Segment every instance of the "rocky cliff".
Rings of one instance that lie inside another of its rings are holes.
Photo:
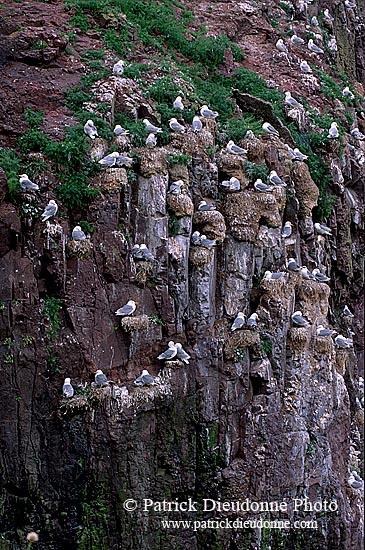
[[[172,2],[57,0],[4,2],[0,5],[0,224],[1,488],[0,549],[26,549],[26,533],[37,531],[39,549],[155,550],[159,549],[362,550],[362,493],[348,484],[349,472],[362,469],[363,393],[361,363],[363,357],[362,234],[365,163],[365,142],[351,133],[356,128],[365,134],[364,100],[365,58],[364,7],[337,2],[274,2]],[[235,509],[189,512],[142,508],[143,499],[201,503],[205,500],[289,503],[286,511],[254,513]],[[291,528],[180,526],[167,528],[161,520],[240,520],[257,518],[289,520]],[[191,357],[190,362],[157,360],[170,340],[181,342]],[[327,284],[286,268],[291,257],[311,271],[317,267],[331,279]],[[252,185],[274,170],[285,184],[260,194]],[[203,129],[195,133],[190,123],[204,103],[220,113],[216,119],[201,118]],[[97,161],[116,150],[134,160],[129,166],[101,166]],[[238,312],[258,314],[257,328],[230,329]],[[144,118],[162,127],[156,147],[145,146]],[[354,343],[342,350],[331,336],[318,336],[318,325],[328,326]],[[146,243],[155,260],[136,260],[131,253],[134,244]],[[157,379],[155,385],[140,388],[132,384],[145,368]],[[114,312],[132,298],[138,305],[132,316],[121,320]],[[214,247],[194,245],[190,237],[195,230],[216,242]],[[43,223],[41,215],[49,200],[58,202],[58,214]],[[17,176],[26,173],[40,191],[21,191]],[[94,121],[100,135],[93,141],[82,130],[88,118]],[[114,383],[101,388],[92,384],[98,368]],[[322,503],[318,509],[293,508],[294,498]],[[61,397],[64,378],[69,377],[76,393],[71,399]],[[230,138],[248,152],[235,156],[225,149]],[[229,192],[221,183],[234,177],[240,181],[240,191]],[[292,313],[299,310],[310,325],[301,327],[292,322]],[[175,115],[186,131],[169,131],[168,120]],[[73,241],[71,233],[78,224],[87,235],[85,241]],[[184,193],[174,195],[167,192],[172,182],[183,181]],[[331,236],[318,235],[313,225],[320,222],[331,228]],[[287,90],[302,106],[297,108],[283,103]],[[113,74],[113,65],[121,57],[125,63],[123,75]],[[171,103],[180,92],[185,111],[174,110]],[[326,137],[333,121],[338,123],[339,138]],[[197,211],[202,200],[217,206],[215,211]],[[315,54],[306,47],[311,38],[324,52]],[[125,510],[126,498],[139,502],[136,511]],[[286,273],[278,280],[268,280],[265,271]],[[276,128],[278,135],[262,131],[264,121]],[[112,131],[117,123],[129,131],[118,137]],[[289,220],[292,234],[285,239],[281,229]],[[296,160],[291,151],[297,147],[307,158]],[[294,527],[295,520],[317,521],[311,525]],[[323,509],[323,501],[336,502],[336,510]],[[300,70],[301,61],[308,62],[309,72]],[[343,315],[346,304],[355,317]]]

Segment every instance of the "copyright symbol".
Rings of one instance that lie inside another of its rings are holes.
[[[133,499],[128,499],[124,501],[123,506],[124,509],[129,512],[135,511],[138,505],[137,501]]]

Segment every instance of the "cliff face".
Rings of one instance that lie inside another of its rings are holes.
[[[243,88],[238,77],[231,94],[232,118],[247,120],[247,126],[268,121],[278,129],[281,137],[259,133],[252,139],[235,138],[249,152],[243,157],[226,152],[229,121],[204,120],[202,132],[164,133],[157,148],[147,148],[132,135],[115,137],[110,132],[116,122],[148,118],[166,127],[158,99],[172,83],[184,91],[189,110],[197,115],[199,92],[181,68],[182,54],[177,54],[168,69],[162,65],[165,53],[154,43],[142,45],[133,16],[119,17],[101,5],[93,12],[80,12],[76,1],[67,11],[62,2],[3,2],[0,12],[0,99],[0,145],[7,153],[0,176],[0,290],[1,390],[1,496],[0,549],[25,549],[25,534],[32,529],[40,534],[39,549],[250,549],[360,550],[362,546],[362,494],[348,485],[349,471],[361,468],[363,412],[359,379],[363,351],[362,230],[365,143],[350,136],[353,127],[365,132],[363,93],[365,47],[360,5],[352,11],[339,4],[333,8],[334,22],[321,20],[321,29],[308,27],[310,19],[329,6],[325,1],[305,9],[301,3],[185,3],[174,8],[178,19],[191,10],[189,29],[197,31],[204,25],[208,37],[224,35],[245,54],[242,60],[229,45],[214,71],[229,80],[242,67],[260,74],[267,82]],[[208,513],[124,510],[126,498],[161,500],[278,501],[337,501],[338,511],[292,511],[280,514]],[[164,529],[160,519],[204,520],[242,517],[318,520],[318,529]],[[340,140],[322,140],[317,151],[309,150],[309,163],[291,160],[286,144],[303,149],[314,132],[325,138],[328,128],[312,123],[309,108],[338,121],[342,128]],[[300,36],[322,38],[327,54],[319,57],[305,49],[280,52],[274,45],[281,36],[288,43],[292,26]],[[280,280],[265,280],[264,271],[282,271],[290,257],[330,275],[329,285],[290,272]],[[105,125],[94,143],[83,136],[73,145],[64,128],[80,124],[76,101],[88,118],[98,117]],[[132,167],[93,169],[90,159],[100,160],[112,146],[136,159]],[[190,364],[174,361],[162,366],[157,357],[171,340],[180,341],[191,356]],[[125,48],[126,74],[120,77],[110,74],[116,57],[110,36],[121,36],[129,32]],[[307,102],[306,112],[280,111],[275,106],[277,87]],[[288,185],[265,194],[253,190],[252,182],[274,169]],[[28,172],[40,187],[39,193],[14,193],[14,170]],[[316,336],[319,323],[355,340],[353,349],[338,349],[330,337]],[[243,329],[232,333],[229,327],[239,311],[259,314],[258,330]],[[123,323],[113,313],[130,299],[138,302],[134,321]],[[145,242],[155,258],[154,262],[133,261],[131,246]],[[144,368],[159,379],[155,386],[137,389],[132,383]],[[191,245],[191,233],[197,230],[218,242],[213,249]],[[101,69],[108,69],[91,81],[92,96],[69,94],[69,88],[83,95],[80,79]],[[50,198],[59,202],[58,216],[45,223],[39,217]],[[116,384],[101,389],[89,386],[99,368]],[[356,99],[343,105],[341,72],[347,75]],[[225,88],[216,80],[209,106],[219,110]],[[242,190],[234,193],[222,192],[221,181],[238,177]],[[72,399],[62,399],[62,383],[67,375],[78,392]],[[86,242],[72,242],[71,231],[79,223],[90,234]],[[332,238],[316,235],[312,224],[322,220],[332,229]],[[324,73],[302,74],[297,65],[305,58]],[[312,325],[298,329],[290,317],[298,309]],[[187,194],[167,195],[170,183],[182,179]],[[215,203],[217,212],[196,212],[201,199]],[[286,240],[280,235],[285,221],[291,221],[294,233]],[[354,314],[352,324],[341,313],[346,303]],[[327,47],[332,36],[337,40],[337,54]],[[71,186],[75,172],[87,178]],[[128,74],[128,64],[134,64],[136,74]],[[40,109],[45,118],[33,119]]]

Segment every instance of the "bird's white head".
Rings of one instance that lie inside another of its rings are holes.
[[[266,278],[267,278],[271,277],[272,273],[271,271],[265,271],[264,276]]]
[[[256,184],[262,184],[263,183],[261,179],[260,178],[256,180],[255,183]]]
[[[286,221],[285,224],[286,227],[291,227],[292,225],[290,221]]]
[[[175,345],[177,349],[181,349],[182,348],[182,344],[180,343],[176,343]]]
[[[287,91],[286,90],[285,95],[288,99],[289,98],[291,97],[291,92]]]
[[[136,302],[132,300],[130,300],[126,303],[129,303],[127,304],[134,307],[136,304]],[[141,246],[142,248],[142,245]]]
[[[54,200],[50,200],[49,203],[49,205],[56,206],[57,206],[56,202]]]
[[[320,272],[318,268],[315,268],[315,270],[314,268],[312,272],[314,275],[319,273]]]
[[[116,152],[113,152],[109,155],[114,158],[118,158],[119,156],[119,152],[115,151]]]
[[[294,311],[293,315],[300,316],[302,316],[302,312],[299,310],[295,312]]]
[[[171,348],[171,347],[175,347],[175,345],[174,341],[169,341],[168,343],[168,347]]]
[[[148,375],[149,375],[149,373],[147,369],[143,369],[145,370],[142,370],[142,374],[143,376]]]
[[[177,119],[176,118],[172,118],[168,121],[171,123],[171,122],[176,123],[177,123]]]
[[[150,123],[148,119],[146,117],[144,120],[143,118],[143,122],[145,125],[149,125]]]
[[[86,124],[89,126],[94,126],[94,124],[92,120],[90,119],[88,120],[87,120]]]
[[[28,179],[28,175],[26,174],[22,174],[18,176],[20,177],[18,178],[21,178]]]
[[[95,374],[98,375],[103,374],[102,370],[100,369],[98,369]]]
[[[71,380],[70,378],[65,378],[64,383],[65,384],[70,384]]]
[[[254,313],[250,316],[254,319],[257,320],[258,318],[258,314],[256,313]]]
[[[74,229],[74,231],[81,231],[81,226],[75,226]]]
[[[246,317],[245,316],[244,313],[240,311],[239,313],[238,311],[237,317],[242,318]]]

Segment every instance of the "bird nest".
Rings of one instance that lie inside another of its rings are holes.
[[[126,170],[124,168],[120,168],[110,167],[112,168],[107,168],[98,174],[94,181],[94,186],[99,189],[110,192],[113,191],[120,191],[123,186],[127,185],[128,181]]]
[[[172,166],[169,166],[169,179],[171,182],[180,180],[184,181],[185,186],[189,188],[189,172],[188,167],[184,164],[179,163]]]
[[[197,268],[202,267],[208,265],[211,261],[213,257],[213,251],[214,250],[199,246],[193,246],[190,248],[189,261],[192,266]]]
[[[154,266],[152,262],[144,261],[139,261],[141,262],[136,262],[136,270],[135,279],[137,284],[141,285],[145,285],[147,281],[148,277],[149,277],[153,274],[154,270]]]
[[[141,316],[129,317],[125,317],[121,319],[121,326],[123,330],[130,333],[145,330],[149,327],[149,320],[147,315],[139,315]]]
[[[215,239],[219,241],[223,241],[225,237],[226,230],[226,226],[224,218],[222,214],[218,211],[205,211],[199,212],[200,211],[194,213],[193,220],[193,224],[199,228],[201,233],[206,235],[210,239]]]
[[[309,334],[308,328],[302,327],[295,328],[293,327],[288,331],[287,346],[288,348],[295,351],[302,351],[305,347],[308,340]]]
[[[302,279],[302,284],[298,286],[298,300],[302,300],[306,302],[320,305],[322,314],[326,316],[328,311],[328,303],[330,292],[330,288],[328,285],[319,283],[318,281]]]
[[[333,352],[334,348],[334,344],[331,337],[329,336],[318,336],[317,334],[313,340],[313,346],[315,350],[321,354],[325,354],[327,355],[332,352]]]
[[[92,244],[90,240],[86,239],[87,240],[80,241],[70,240],[67,244],[67,253],[69,257],[75,257],[81,259],[85,259],[90,255],[92,248]]]
[[[192,216],[194,209],[193,204],[190,198],[187,194],[181,194],[177,195],[171,194],[167,194],[167,208],[174,213],[176,217]]]
[[[259,346],[260,341],[260,337],[258,333],[253,331],[245,330],[238,330],[230,334],[229,338],[227,338],[224,348],[224,355],[227,360],[235,360],[237,356],[237,351],[243,351],[250,347],[255,347]]]
[[[65,416],[70,416],[79,412],[82,411],[90,410],[91,408],[90,404],[86,396],[75,396],[71,398],[64,398],[60,406],[60,412]]]
[[[336,351],[336,356],[335,367],[337,372],[343,376],[344,376],[347,367],[349,363],[349,350],[347,349],[343,349],[337,348]]]

